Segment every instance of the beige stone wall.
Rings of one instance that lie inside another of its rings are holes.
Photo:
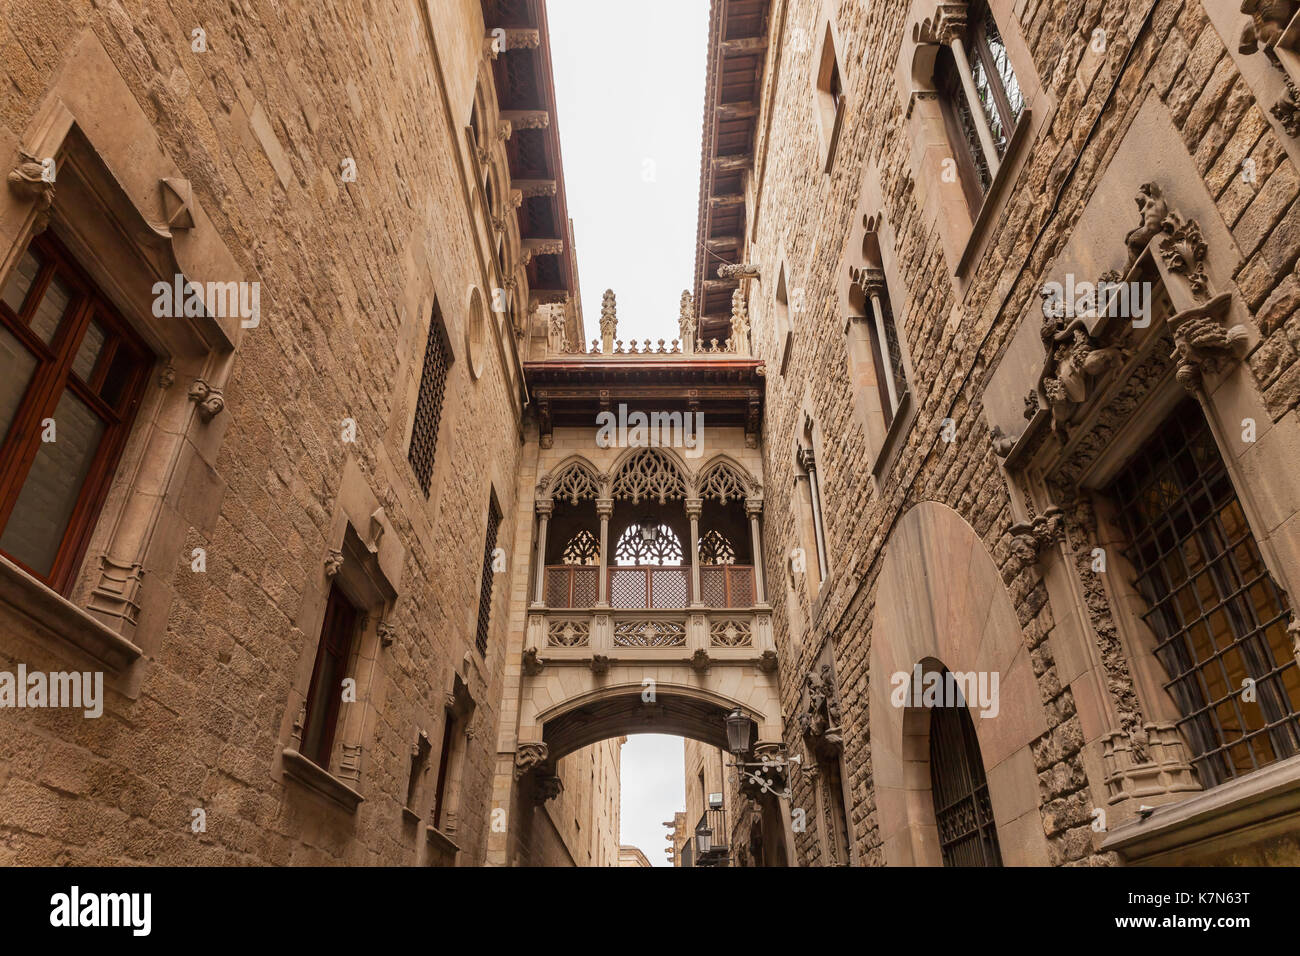
[[[994,0],[992,6],[1034,113],[1027,139],[1008,161],[1013,170],[969,249],[939,190],[937,157],[916,148],[918,129],[907,117],[911,68],[905,55],[912,23],[933,13],[933,5],[773,2],[771,36],[811,39],[775,45],[768,56],[743,260],[761,266],[762,280],[748,285],[755,346],[769,367],[764,443],[767,508],[765,542],[786,714],[799,712],[803,677],[829,647],[843,708],[846,793],[856,863],[881,864],[888,858],[872,770],[879,743],[869,736],[872,645],[884,639],[875,614],[890,537],[918,502],[938,502],[967,524],[999,571],[1019,624],[1028,693],[1046,723],[1020,753],[1014,789],[1028,804],[1036,832],[1003,836],[1025,849],[1045,843],[1040,863],[1116,863],[1091,828],[1091,808],[1105,804],[1099,748],[1077,712],[1083,685],[1057,673],[1059,655],[1095,638],[1057,628],[1075,609],[1050,600],[1044,577],[1012,559],[1009,527],[1023,517],[1023,490],[1006,476],[989,442],[989,420],[1019,404],[1042,360],[1035,309],[1039,286],[1085,216],[1102,224],[1075,261],[1084,269],[1123,265],[1123,234],[1138,224],[1125,176],[1161,177],[1186,208],[1195,207],[1211,242],[1211,272],[1260,332],[1243,374],[1222,397],[1224,427],[1233,430],[1229,393],[1261,409],[1294,441],[1297,397],[1295,260],[1300,251],[1296,142],[1267,113],[1277,91],[1261,89],[1268,72],[1244,74],[1236,48],[1237,4],[1166,0],[1109,6],[1041,0]],[[882,433],[865,426],[850,375],[842,295],[864,213],[884,215],[885,264],[914,392],[916,414],[878,480],[873,474]],[[796,519],[794,446],[808,415],[813,421],[830,565],[828,581],[816,592],[801,575],[783,575],[792,549],[807,545]],[[1295,513],[1299,499],[1288,479],[1240,469],[1241,494],[1278,502],[1255,527],[1278,583],[1297,580]],[[834,24],[849,105],[830,173],[814,113],[813,68],[827,19]],[[781,266],[806,307],[793,317],[793,350],[785,374],[780,374],[774,280]],[[1171,148],[1133,145],[1137,165],[1108,166],[1145,107],[1175,131]],[[984,389],[1023,321],[1038,363],[995,393]],[[812,826],[796,837],[803,864],[824,863],[824,846]],[[792,804],[815,811],[817,797],[801,778]],[[1107,32],[1105,53],[1089,52],[1088,40],[1099,27]],[[795,754],[804,748],[793,721],[787,721],[787,745]],[[1255,160],[1254,179],[1240,175],[1246,158]],[[916,595],[899,593],[894,606],[908,606]],[[941,439],[945,419],[952,421],[951,443]],[[925,569],[911,567],[913,588]]]
[[[158,153],[189,181],[204,216],[186,250],[219,246],[263,286],[261,327],[245,330],[223,366],[225,409],[210,425],[189,424],[195,450],[168,489],[142,588],[140,625],[132,638],[147,654],[125,674],[109,674],[107,712],[95,721],[56,711],[0,712],[0,859],[7,863],[400,864],[429,860],[424,833],[433,786],[423,787],[417,827],[403,820],[411,748],[422,731],[432,740],[435,775],[445,702],[458,674],[474,710],[462,730],[452,827],[461,865],[484,861],[506,631],[507,575],[498,575],[486,658],[473,649],[490,488],[505,516],[498,544],[515,555],[516,474],[528,465],[516,435],[521,412],[517,345],[495,314],[471,356],[469,292],[498,285],[464,135],[482,52],[483,25],[477,2],[434,0],[430,3],[345,4],[252,13],[215,6],[8,3],[0,33],[6,93],[0,99],[0,146],[7,162],[42,135],[37,123],[57,99],[66,104],[97,154],[129,193],[140,175],[145,205],[159,201],[144,158]],[[361,749],[356,816],[285,777],[280,760],[317,647],[326,556],[342,519],[344,473],[356,475],[355,499],[382,503],[393,567],[392,646],[367,650],[362,699],[346,717]],[[406,460],[415,399],[435,297],[440,305],[454,359],[442,414],[433,491],[426,501]],[[32,627],[21,600],[0,606],[0,668],[93,667],[50,632]],[[73,597],[84,604],[113,518],[160,465],[133,437]],[[11,269],[31,208],[6,191],[0,211],[0,264]],[[89,212],[58,186],[52,230],[63,237]],[[167,403],[151,385],[136,432]],[[192,573],[189,554],[206,548],[207,573]],[[356,422],[356,444],[339,441],[344,418]],[[206,810],[206,833],[190,832],[195,808]],[[192,52],[191,32],[206,30],[207,52]],[[339,179],[344,157],[356,162],[356,182]],[[617,857],[617,833],[600,844],[605,860]],[[137,115],[154,139],[132,133]]]
[[[564,792],[537,812],[548,816],[552,827],[560,836],[565,853],[557,859],[553,853],[529,860],[530,866],[548,866],[565,865],[592,867],[619,866],[620,790],[620,763],[621,747],[626,738],[618,736],[581,749],[557,761],[557,774],[564,783]]]

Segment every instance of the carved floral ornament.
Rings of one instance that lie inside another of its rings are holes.
[[[1073,428],[1086,416],[1103,383],[1116,370],[1126,367],[1139,349],[1134,331],[1151,325],[1152,295],[1147,296],[1145,325],[1129,312],[1134,301],[1128,292],[1139,285],[1139,259],[1150,253],[1167,274],[1165,284],[1174,312],[1163,325],[1173,339],[1177,381],[1189,392],[1200,390],[1206,375],[1217,375],[1244,356],[1251,340],[1250,328],[1243,324],[1229,325],[1231,292],[1213,293],[1206,270],[1207,244],[1198,222],[1171,210],[1158,183],[1143,183],[1135,198],[1141,222],[1124,237],[1128,252],[1124,276],[1113,270],[1102,275],[1096,284],[1095,304],[1082,315],[1070,316],[1049,285],[1043,289],[1043,318],[1040,333],[1046,357],[1036,386],[1025,398],[1025,418],[1033,423],[1041,411],[1048,411],[1051,430],[1065,445]],[[994,450],[1001,458],[1011,456],[1023,436],[1009,436],[997,427],[990,432]]]

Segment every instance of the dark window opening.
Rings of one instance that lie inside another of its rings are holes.
[[[435,301],[426,348],[408,457],[420,487],[427,498],[430,494],[440,422],[451,360],[451,355],[446,343],[442,318],[439,307]]]
[[[930,731],[930,764],[932,795],[942,858],[945,866],[1001,866],[1002,862],[983,763],[972,719],[964,701],[955,706],[931,708]]]
[[[315,663],[306,701],[301,753],[322,768],[327,769],[334,742],[342,696],[342,692],[357,626],[358,612],[335,584],[330,590]]]
[[[501,518],[501,513],[494,494],[490,494],[488,521],[486,534],[477,625],[476,646],[481,655],[486,656],[489,635],[494,575],[493,560]]]

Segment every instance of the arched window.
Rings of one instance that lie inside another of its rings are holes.
[[[624,531],[616,545],[615,556],[617,564],[623,566],[646,565],[681,565],[684,551],[677,536],[668,525],[638,522],[631,525]]]
[[[942,857],[945,866],[1002,866],[985,772],[975,731],[968,708],[960,701],[954,706],[932,707],[930,723],[930,766],[932,795]]]
[[[728,565],[736,563],[736,553],[733,547],[726,537],[715,529],[707,532],[699,541],[699,560],[702,565]]]
[[[587,566],[599,564],[599,543],[594,535],[589,531],[584,529],[577,532],[566,545],[562,553],[562,562],[567,565],[578,565]]]
[[[1025,102],[1003,38],[987,4],[981,1],[969,5],[964,24],[958,15],[941,24],[941,38],[945,45],[935,61],[934,81],[945,107],[945,122],[962,176],[962,182],[972,209],[978,209],[1006,152],[1012,134],[1024,110]]]

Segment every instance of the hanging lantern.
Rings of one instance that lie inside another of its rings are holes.
[[[654,547],[659,538],[659,524],[658,520],[651,516],[646,516],[641,520],[640,527],[640,532],[643,543],[648,547]]]

